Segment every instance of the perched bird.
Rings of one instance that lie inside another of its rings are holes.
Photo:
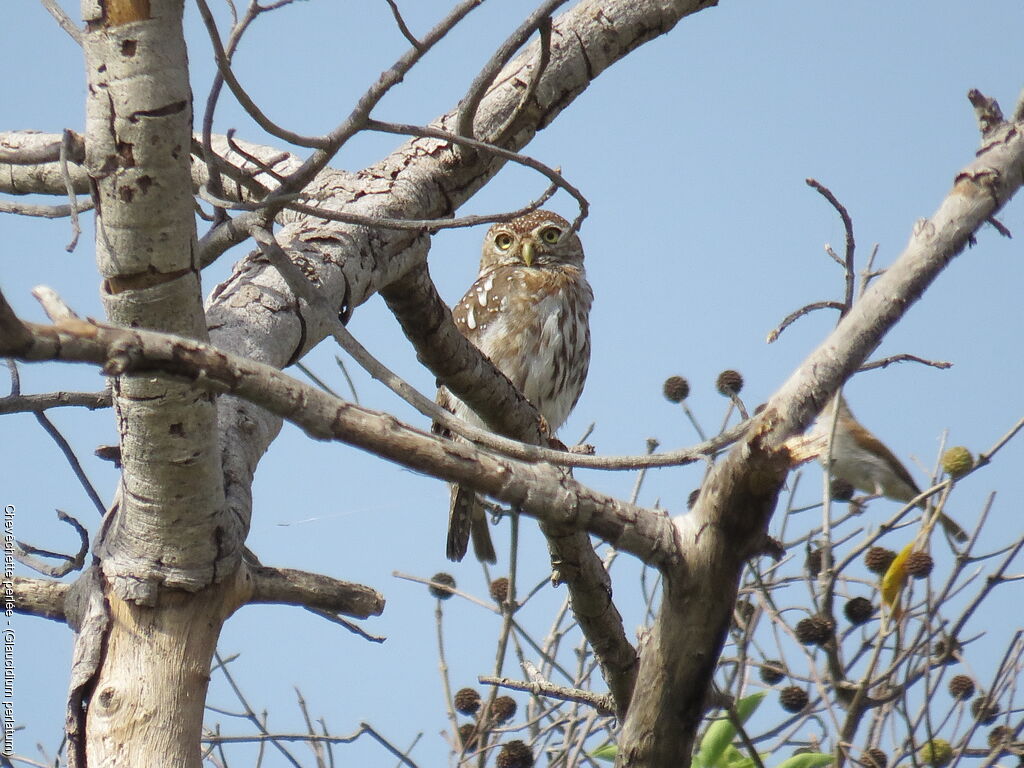
[[[828,467],[833,479],[841,480],[861,491],[905,503],[919,495],[920,489],[906,468],[886,446],[855,419],[842,395],[838,395],[823,410],[809,432],[810,435],[819,436],[827,441],[832,427],[832,417],[838,403],[838,414]],[[958,542],[965,542],[969,537],[962,527],[944,513],[940,513],[938,521],[947,533]],[[829,452],[824,449],[820,455],[821,464],[825,465]],[[919,506],[926,508],[926,503],[922,501]]]
[[[539,411],[552,433],[565,421],[581,395],[588,370],[590,354],[589,311],[594,297],[583,268],[584,252],[579,238],[565,219],[549,211],[537,210],[508,222],[494,224],[485,236],[477,279],[452,311],[456,327],[495,364]],[[463,559],[472,533],[475,554],[480,561],[496,562],[483,505],[476,493],[453,484],[446,554],[454,562]],[[437,402],[457,416],[479,426],[484,426],[480,418],[443,386],[438,391]]]

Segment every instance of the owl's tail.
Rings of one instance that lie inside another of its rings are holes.
[[[485,510],[477,494],[471,490],[456,484],[451,486],[451,502],[447,542],[447,557],[453,561],[461,561],[467,553],[470,538],[472,538],[474,553],[480,562],[496,563],[496,554],[490,534]]]

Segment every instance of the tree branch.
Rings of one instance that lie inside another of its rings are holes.
[[[567,687],[540,680],[527,682],[503,677],[481,676],[477,679],[482,684],[498,686],[512,690],[527,692],[535,696],[543,696],[560,700],[581,703],[596,709],[599,714],[609,716],[616,715],[615,702],[609,695],[603,695],[587,690]]]
[[[973,238],[976,231],[1008,201],[1024,182],[1024,125],[1003,123],[986,131],[975,160],[954,177],[954,186],[931,219],[917,222],[909,245],[893,265],[857,301],[836,328],[775,393],[742,440],[708,474],[693,513],[678,521],[683,558],[674,566],[666,563],[664,598],[651,637],[642,651],[636,690],[620,743],[617,766],[688,764],[703,711],[693,692],[707,690],[726,634],[744,561],[762,541],[789,463],[784,441],[805,429],[839,386],[860,367],[884,336],[952,260]]]
[[[42,412],[52,408],[63,407],[84,407],[90,410],[110,407],[111,399],[109,391],[95,392],[72,392],[59,391],[48,393],[0,397],[0,415],[12,413]]]
[[[122,329],[72,318],[53,325],[22,324],[0,295],[0,354],[29,361],[56,360],[101,364],[106,375],[161,373],[186,380],[204,391],[234,394],[294,423],[316,439],[336,439],[364,449],[402,465],[453,482],[463,482],[563,530],[587,530],[654,565],[673,558],[675,550],[671,527],[664,514],[636,507],[582,486],[558,468],[497,457],[467,445],[439,438],[403,424],[393,417],[341,400],[314,387],[295,380],[275,368],[228,354],[205,344],[152,331]]]
[[[369,587],[313,573],[291,569],[269,567],[261,565],[250,565],[249,570],[252,580],[252,593],[246,602],[254,604],[284,604],[302,606],[363,619],[382,614],[384,607],[384,598],[380,593]]]
[[[35,616],[62,622],[66,621],[64,602],[71,588],[70,584],[49,579],[43,579],[14,576],[11,581],[13,592],[14,609],[16,613]]]

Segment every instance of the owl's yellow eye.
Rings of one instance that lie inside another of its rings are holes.
[[[506,250],[510,248],[513,243],[513,237],[506,233],[499,233],[494,240],[496,246],[501,250]]]
[[[560,229],[556,227],[548,227],[541,231],[540,236],[545,243],[554,244],[558,242],[562,233]]]

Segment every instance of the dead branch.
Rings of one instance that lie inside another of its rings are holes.
[[[827,300],[825,301],[813,302],[793,312],[785,318],[781,322],[776,328],[769,332],[766,339],[767,343],[774,343],[785,330],[794,322],[801,317],[821,309],[837,309],[841,314],[845,306],[841,303]]]
[[[600,715],[611,716],[616,715],[615,700],[609,695],[601,695],[588,690],[565,687],[544,681],[521,681],[503,677],[479,676],[478,681],[483,684],[497,686],[514,690],[527,692],[537,696],[543,696],[560,700],[581,703],[594,708]]]
[[[881,368],[883,369],[894,363],[907,362],[914,362],[940,369],[947,369],[952,367],[953,363],[946,361],[929,360],[918,356],[906,353],[900,353],[877,360],[868,362],[862,365],[858,370],[858,373]]]
[[[56,510],[57,516],[59,520],[71,526],[79,536],[79,551],[74,555],[68,555],[38,548],[32,545],[19,541],[15,542],[14,556],[17,561],[38,572],[54,578],[60,578],[75,570],[80,570],[84,565],[89,548],[89,536],[87,531],[75,518],[60,510]],[[37,559],[36,555],[61,561],[64,565],[52,566]]]
[[[384,598],[380,593],[366,586],[336,579],[322,575],[293,569],[273,568],[261,565],[249,565],[249,572],[252,578],[252,593],[247,602],[254,604],[282,604],[302,606],[362,619],[382,614],[384,607]]]
[[[62,622],[66,620],[64,601],[71,588],[70,584],[48,579],[42,579],[14,576],[11,581],[13,592],[14,611],[21,614],[30,615]]]
[[[548,0],[534,10],[496,51],[475,78],[462,102],[456,117],[456,132],[461,135],[472,138],[476,136],[473,123],[481,101],[499,73],[513,56],[552,14],[559,7],[568,0]]]
[[[21,323],[0,295],[0,354],[30,361],[51,360],[100,364],[107,375],[161,373],[186,380],[210,392],[234,394],[296,424],[316,439],[339,439],[402,465],[449,481],[466,483],[566,532],[582,527],[647,562],[658,563],[674,558],[675,547],[670,525],[665,515],[628,504],[579,485],[558,468],[496,457],[472,447],[430,435],[401,423],[394,417],[343,401],[298,381],[269,366],[234,356],[201,343],[151,331],[120,329],[94,322],[66,319],[53,326]]]
[[[0,398],[0,415],[14,413],[42,412],[52,408],[67,407],[82,407],[92,410],[111,407],[111,399],[109,391],[95,392],[72,392],[58,391],[56,392],[15,396],[13,395]]]
[[[855,275],[854,269],[855,243],[852,220],[847,210],[839,201],[831,190],[813,178],[807,178],[806,183],[821,194],[833,207],[840,216],[844,227],[845,235],[845,254],[842,262],[845,273],[845,291],[842,314],[848,311],[853,302]]]
[[[56,163],[60,160],[63,136],[54,139],[52,134],[45,134],[35,131],[15,131],[0,134],[0,163],[27,166],[49,163]],[[85,153],[84,136],[69,131],[71,138],[71,150],[67,157],[69,161],[79,164],[84,163]]]

